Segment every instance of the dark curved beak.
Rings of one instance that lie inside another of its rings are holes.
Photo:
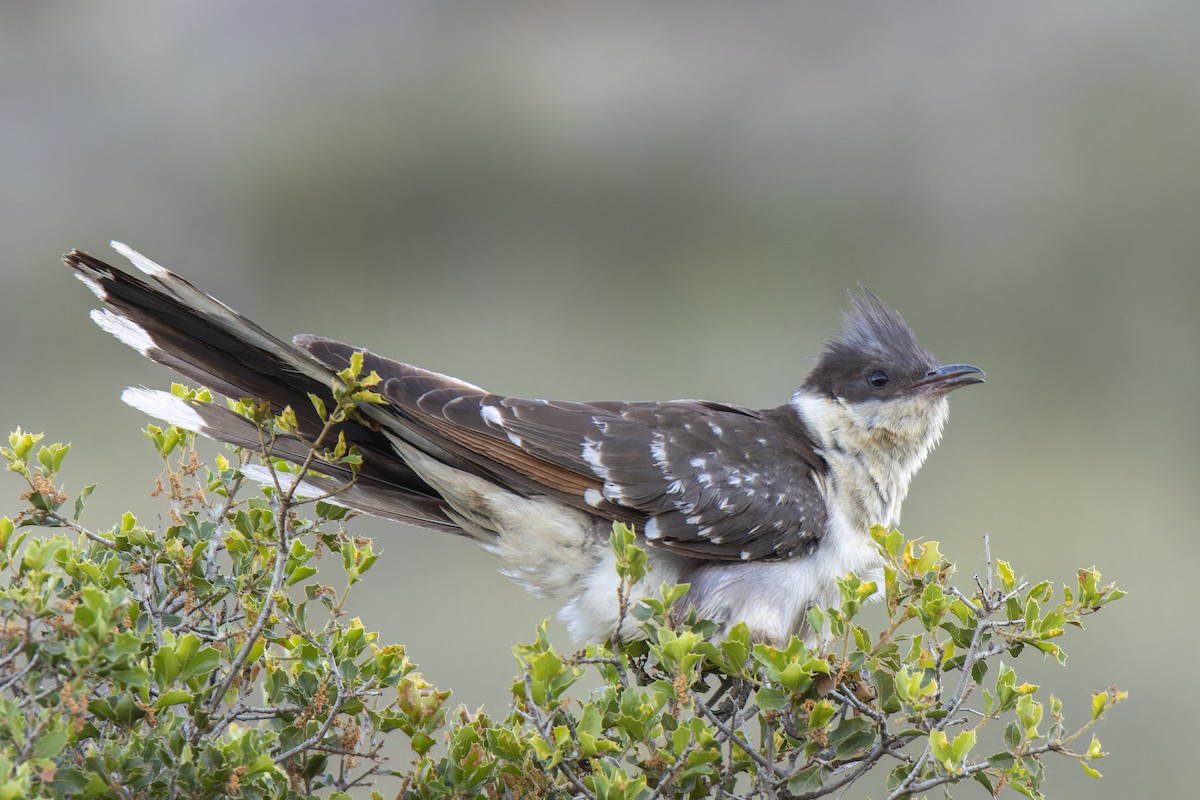
[[[984,383],[984,372],[980,368],[965,364],[953,364],[940,366],[926,373],[924,377],[915,383],[914,387],[937,393],[947,393],[957,388],[974,384]]]

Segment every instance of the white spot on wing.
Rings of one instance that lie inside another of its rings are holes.
[[[90,312],[91,319],[100,327],[111,334],[125,344],[137,350],[143,355],[147,355],[150,350],[156,348],[156,344],[146,330],[131,320],[106,309],[95,309]]]
[[[492,425],[503,428],[504,422],[501,414],[498,409],[491,405],[482,405],[480,408],[480,413],[483,420]]]
[[[620,486],[609,482],[605,482],[603,490],[604,497],[617,504],[625,504],[625,499]]]
[[[111,246],[119,253],[125,257],[139,270],[148,275],[156,277],[167,277],[172,274],[163,267],[121,242],[112,240]]]
[[[692,457],[689,461],[690,466],[697,469],[701,469],[705,468],[707,464],[707,460],[703,457]]]
[[[647,540],[655,540],[660,539],[662,535],[661,531],[659,531],[657,517],[651,517],[647,522],[644,528],[644,535]]]
[[[665,436],[662,431],[656,431],[653,436],[650,445],[650,452],[654,460],[659,467],[665,471],[667,468],[666,443]]]
[[[124,390],[121,396],[123,402],[138,409],[144,413],[173,425],[196,432],[202,432],[205,426],[202,417],[184,400],[166,391],[148,389],[141,387],[129,387]]]
[[[513,445],[519,448],[523,448],[523,441],[522,437],[507,430],[505,426],[505,421],[499,409],[492,405],[480,405],[480,417],[488,424],[502,430]],[[458,400],[463,400],[466,398],[458,398]]]
[[[601,443],[599,441],[589,438],[585,438],[582,447],[581,456],[585,462],[591,466],[596,474],[603,478],[607,478],[608,474],[608,470],[602,461],[599,448]]]

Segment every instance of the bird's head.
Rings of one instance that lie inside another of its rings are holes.
[[[982,369],[966,364],[940,365],[900,316],[861,284],[859,292],[852,292],[842,328],[827,344],[797,395],[797,402],[806,397],[810,415],[816,411],[813,405],[825,405],[826,429],[834,425],[851,439],[885,440],[892,446],[908,449],[907,445],[921,451],[921,459],[937,441],[948,414],[947,394],[955,389],[984,381]]]

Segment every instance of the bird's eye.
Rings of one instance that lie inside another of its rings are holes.
[[[885,371],[877,370],[868,375],[868,381],[874,388],[881,388],[888,384],[890,379]]]

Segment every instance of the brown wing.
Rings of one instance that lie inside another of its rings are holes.
[[[382,392],[402,419],[398,434],[439,456],[443,453],[524,492],[548,494],[603,518],[633,522],[651,545],[707,559],[752,560],[796,557],[813,548],[825,531],[826,519],[822,493],[813,476],[821,460],[798,428],[785,424],[786,415],[699,401],[651,403],[549,401],[503,397],[437,373],[368,355],[363,363],[383,376]],[[297,337],[297,342],[333,368],[344,365],[355,348],[315,337]]]

